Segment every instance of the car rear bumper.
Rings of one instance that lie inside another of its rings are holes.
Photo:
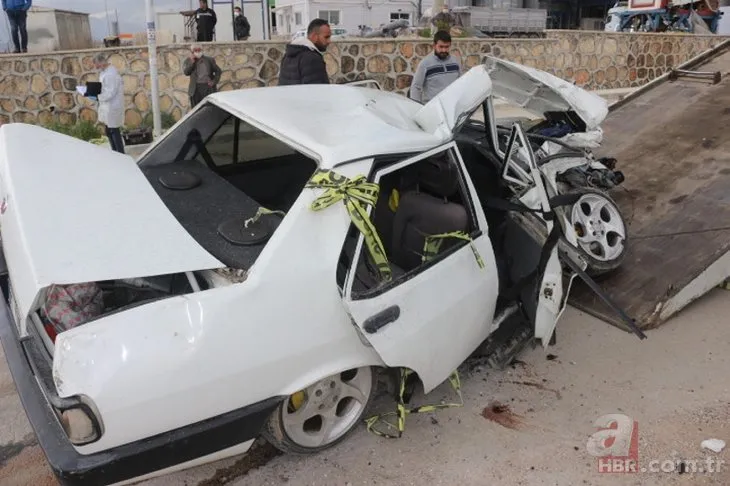
[[[284,397],[274,397],[231,412],[164,433],[86,456],[78,453],[68,439],[51,404],[63,403],[67,400],[54,395],[56,389],[48,385],[49,376],[39,360],[33,337],[26,337],[21,340],[14,321],[11,317],[5,295],[0,300],[0,337],[8,365],[27,416],[50,466],[62,485],[107,485],[135,478],[190,461],[240,444],[257,437],[264,422]]]

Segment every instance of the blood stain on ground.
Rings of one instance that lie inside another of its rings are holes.
[[[481,415],[486,419],[510,429],[517,430],[524,425],[523,418],[512,411],[509,406],[496,401],[491,401],[483,410]]]

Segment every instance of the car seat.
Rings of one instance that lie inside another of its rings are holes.
[[[469,218],[466,208],[462,205],[448,200],[459,191],[459,173],[457,167],[446,154],[439,154],[413,166],[416,170],[412,175],[416,180],[415,189],[409,189],[402,193],[393,221],[393,232],[391,242],[391,261],[407,272],[422,264],[423,252],[427,236],[458,231],[469,232]],[[442,251],[450,246],[459,242],[460,240],[448,239],[442,243]]]

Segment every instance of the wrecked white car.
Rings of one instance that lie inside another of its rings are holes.
[[[543,174],[548,195],[552,197],[559,195],[580,194],[579,198],[572,204],[555,208],[566,228],[571,227],[574,231],[565,233],[568,239],[579,251],[587,264],[587,272],[594,276],[608,273],[618,268],[626,255],[628,239],[628,227],[620,208],[607,192],[624,182],[624,174],[616,169],[617,161],[612,158],[596,158],[592,151],[600,146],[603,139],[601,125],[608,113],[608,106],[605,100],[549,73],[494,57],[488,57],[486,62],[493,84],[493,95],[485,105],[485,115],[489,120],[487,127],[490,144],[501,158],[510,139],[512,124],[520,123],[533,150],[537,165]],[[509,179],[510,185],[518,196],[529,187],[528,162],[518,155],[512,162],[515,177]],[[460,135],[479,140],[475,133],[463,130]],[[499,101],[505,102],[505,116],[499,116]],[[518,107],[518,112],[509,110]]]
[[[362,421],[372,397],[377,369],[412,369],[427,393],[442,382],[479,346],[496,335],[549,344],[567,297],[564,284],[577,274],[587,281],[584,262],[564,251],[571,246],[553,209],[561,202],[549,196],[526,137],[519,125],[513,126],[505,157],[497,166],[472,144],[454,138],[493,92],[487,68],[478,65],[425,106],[393,93],[353,86],[290,86],[223,92],[212,95],[195,108],[134,162],[131,158],[37,127],[17,123],[0,126],[0,218],[3,255],[0,338],[23,405],[52,469],[64,484],[105,485],[140,479],[245,452],[260,433],[282,451],[317,452],[340,441]],[[511,159],[526,161],[530,198],[514,198],[506,185]]]

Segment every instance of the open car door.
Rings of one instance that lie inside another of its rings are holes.
[[[409,368],[417,373],[427,393],[442,382],[486,339],[490,331],[498,296],[497,266],[483,210],[475,201],[473,184],[465,176],[466,170],[453,141],[438,148],[377,170],[372,181],[380,185],[380,198],[371,212],[375,230],[383,244],[389,276],[382,279],[368,267],[368,247],[362,234],[358,233],[343,290],[343,303],[361,335],[375,350],[388,366]]]
[[[509,142],[502,163],[502,179],[512,190],[521,204],[514,210],[518,213],[530,213],[526,217],[518,216],[521,228],[526,230],[525,235],[542,244],[539,262],[516,262],[511,270],[513,279],[518,281],[516,291],[527,310],[534,327],[534,336],[542,341],[543,346],[547,346],[553,338],[557,322],[567,304],[570,289],[575,278],[579,276],[589,288],[615,312],[619,315],[629,329],[642,339],[647,338],[623,309],[618,307],[585,271],[587,265],[571,242],[565,236],[565,228],[560,227],[560,220],[553,211],[556,206],[573,203],[570,198],[579,198],[579,193],[549,198],[534,154],[520,125],[516,122],[512,128]],[[534,227],[535,222],[543,225],[542,231]],[[532,265],[531,271],[524,269],[525,264]],[[540,234],[547,234],[547,238],[539,238]],[[510,242],[514,246],[521,242]],[[563,288],[567,282],[567,291]]]
[[[535,266],[532,270],[537,287],[530,285],[521,290],[522,301],[525,303],[534,328],[534,337],[541,340],[544,347],[548,345],[555,331],[557,322],[568,300],[563,288],[564,277],[557,244],[551,248],[544,247],[538,262],[530,262]],[[503,161],[502,179],[518,193],[520,202],[527,207],[545,214],[551,211],[550,203],[541,174],[537,166],[535,156],[520,125],[516,122],[512,128],[511,135]],[[547,227],[547,235],[551,234],[557,221],[541,219]],[[514,271],[521,272],[520,278],[527,278],[526,272],[517,265]]]

